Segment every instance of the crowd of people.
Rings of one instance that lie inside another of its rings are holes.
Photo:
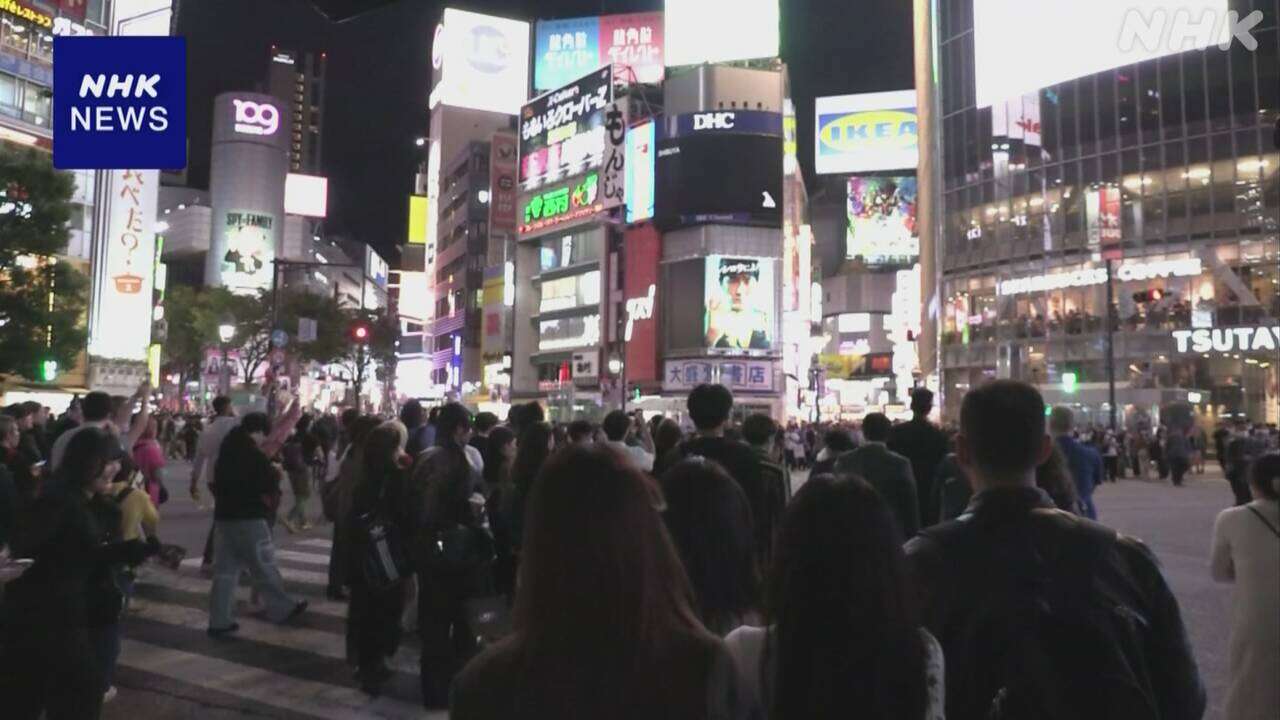
[[[407,631],[420,636],[420,692],[426,708],[449,707],[454,719],[586,717],[986,719],[1107,717],[1164,720],[1201,718],[1207,702],[1179,608],[1154,556],[1142,543],[1097,523],[1092,490],[1127,464],[1128,436],[1077,426],[1071,410],[1047,407],[1033,385],[997,380],[967,393],[954,434],[931,423],[932,393],[915,391],[907,423],[872,412],[857,427],[780,425],[763,413],[732,422],[735,398],[723,385],[698,385],[687,397],[688,430],[672,418],[614,411],[599,422],[548,423],[540,404],[515,405],[505,419],[450,403],[428,409],[410,400],[394,419],[347,412],[310,418],[295,402],[278,402],[279,414],[238,413],[226,397],[182,451],[193,461],[189,492],[199,501],[207,488],[215,506],[202,570],[211,577],[208,635],[229,642],[237,635],[235,590],[247,573],[262,617],[286,625],[308,612],[306,602],[290,594],[273,559],[275,525],[305,531],[315,495],[333,528],[327,596],[347,603],[347,656],[360,689],[376,698],[393,674],[388,665]],[[130,569],[165,550],[156,531],[164,488],[165,437],[180,437],[194,419],[149,417],[144,386],[133,399],[88,394],[59,433],[42,419],[0,418],[0,544],[10,547],[0,602],[0,695],[19,718],[93,718],[108,699]],[[1280,670],[1280,532],[1280,457],[1246,428],[1221,438],[1219,456],[1250,496],[1217,520],[1212,576],[1238,586],[1232,626],[1229,720],[1280,717],[1275,678]],[[1164,463],[1176,484],[1195,464],[1196,437],[1165,429],[1138,459]],[[287,482],[294,505],[281,507]]]

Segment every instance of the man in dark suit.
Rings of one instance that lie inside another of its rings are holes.
[[[907,458],[912,466],[918,491],[919,513],[922,524],[926,527],[938,522],[937,493],[933,485],[938,466],[949,451],[946,435],[927,419],[933,408],[933,393],[924,387],[914,389],[911,395],[912,420],[892,428],[887,444],[889,449]]]
[[[909,539],[918,533],[920,522],[917,489],[911,462],[906,458],[888,449],[886,445],[892,426],[888,418],[880,413],[871,413],[864,418],[862,430],[866,442],[862,446],[843,456],[836,463],[835,470],[837,474],[853,474],[862,477],[880,494],[896,518],[905,539]]]

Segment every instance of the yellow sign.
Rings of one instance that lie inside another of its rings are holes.
[[[160,384],[161,354],[161,344],[153,344],[149,346],[147,359],[150,382],[153,388],[159,388]]]
[[[916,147],[918,140],[918,128],[916,113],[899,110],[878,110],[852,113],[837,116],[822,115],[817,138],[823,147],[831,151],[842,153],[858,150],[891,149],[900,149]]]
[[[52,28],[54,19],[50,16],[13,0],[0,0],[0,11],[5,12],[42,28]]]
[[[408,237],[407,244],[426,245],[428,219],[428,208],[429,202],[427,196],[415,195],[410,195],[409,202]]]

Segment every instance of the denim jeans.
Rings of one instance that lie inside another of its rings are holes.
[[[213,584],[211,592],[209,627],[222,630],[232,624],[235,605],[235,592],[241,571],[248,570],[255,588],[266,605],[266,617],[273,622],[282,622],[291,614],[297,602],[288,595],[274,557],[275,550],[266,519],[250,520],[220,520],[216,522]]]
[[[114,674],[120,651],[120,632],[118,623],[113,623],[103,626],[89,628],[89,638],[92,646],[97,667],[97,677],[102,681],[98,691],[104,693],[112,686],[114,679]]]

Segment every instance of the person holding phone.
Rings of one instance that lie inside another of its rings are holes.
[[[638,469],[645,472],[652,472],[655,460],[655,448],[653,439],[641,411],[636,411],[630,416],[621,410],[615,410],[607,415],[601,425],[603,431],[607,439],[606,444],[616,449]]]

